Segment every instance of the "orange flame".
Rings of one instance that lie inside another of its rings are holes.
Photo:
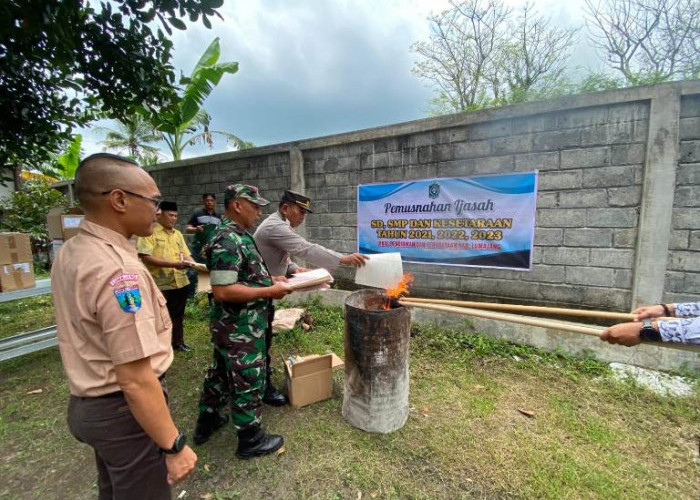
[[[387,299],[382,308],[387,310],[391,308],[391,303],[392,299],[396,299],[409,293],[409,286],[414,280],[413,275],[409,273],[405,273],[399,283],[394,287],[386,289],[386,293]]]

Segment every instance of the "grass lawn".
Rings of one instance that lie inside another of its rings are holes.
[[[577,360],[493,340],[474,333],[466,326],[454,331],[414,325],[411,343],[410,417],[402,429],[390,435],[369,434],[347,425],[341,415],[343,371],[335,372],[336,395],[331,399],[302,409],[264,407],[263,424],[268,430],[285,435],[285,453],[249,461],[235,459],[236,435],[231,425],[224,427],[214,440],[195,449],[199,457],[198,469],[187,481],[174,489],[173,498],[200,499],[390,499],[545,498],[696,499],[700,490],[700,387],[688,398],[660,397],[629,382],[613,382],[605,365],[589,360]],[[0,499],[94,499],[95,470],[91,450],[70,437],[65,422],[68,390],[56,348],[0,364],[0,441],[2,445]],[[167,377],[175,421],[189,433],[193,430],[199,390],[210,355],[207,322],[201,310],[188,305],[185,335],[194,352],[178,355]],[[281,356],[333,351],[343,356],[343,310],[308,304],[316,323],[311,333],[295,329],[277,337],[273,354],[279,368]],[[279,369],[274,378],[280,387],[284,385]],[[525,416],[518,409],[534,412],[534,417]],[[27,393],[41,388],[39,395]]]
[[[48,294],[23,299],[0,303],[0,338],[4,338],[22,333],[31,331],[55,324],[53,313],[52,295]]]

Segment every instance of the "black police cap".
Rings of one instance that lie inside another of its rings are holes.
[[[302,194],[290,190],[286,190],[282,197],[281,202],[288,202],[295,203],[309,213],[313,213],[311,206],[311,202],[310,198]]]

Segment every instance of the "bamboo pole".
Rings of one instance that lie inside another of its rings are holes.
[[[588,327],[568,324],[553,320],[510,315],[494,311],[484,311],[475,309],[445,305],[425,303],[414,303],[407,299],[400,299],[399,304],[410,307],[417,307],[445,312],[449,312],[463,315],[479,317],[488,319],[501,320],[534,326],[548,328],[552,328],[595,336],[599,337],[605,329],[601,327]]]
[[[581,310],[577,309],[522,305],[481,302],[475,302],[454,300],[405,297],[403,300],[409,301],[414,303],[435,304],[440,304],[471,308],[507,311],[512,312],[563,315],[582,317],[590,317],[608,319],[622,321],[634,321],[634,315],[630,313],[623,313],[592,310]]]
[[[569,324],[554,320],[526,317],[498,312],[473,309],[446,305],[412,302],[408,298],[403,298],[398,301],[401,305],[409,307],[415,307],[470,316],[511,322],[545,328],[549,328],[599,337],[605,329],[601,327],[588,327]],[[696,352],[700,352],[700,347],[690,344],[686,344],[667,342],[649,342],[643,341],[644,344]]]

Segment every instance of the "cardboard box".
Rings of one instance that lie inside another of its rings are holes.
[[[0,233],[0,265],[7,264],[12,264],[33,261],[30,239],[28,234],[15,232]]]
[[[63,243],[63,239],[55,239],[51,241],[51,246],[49,251],[50,261],[54,262]]]
[[[23,263],[4,264],[0,266],[0,292],[4,292],[9,291],[27,288],[31,288],[35,286],[35,279],[32,262],[25,262]]]
[[[85,217],[84,215],[70,214],[62,214],[61,217],[62,237],[64,242],[76,235],[79,231],[79,225]]]
[[[285,381],[290,404],[297,408],[330,398],[333,392],[332,373],[332,368],[345,364],[339,357],[332,353],[331,354],[306,356],[293,364],[288,360],[285,361]]]
[[[63,235],[61,221],[61,215],[65,212],[65,207],[58,206],[50,209],[47,215],[47,229],[48,237],[52,240],[63,240]]]
[[[82,220],[83,212],[80,207],[70,207],[58,206],[50,209],[47,215],[47,229],[48,235],[51,240],[64,240],[64,230],[71,228],[77,228],[78,224]],[[67,232],[71,236],[75,235],[77,231],[71,230]],[[82,216],[77,218],[74,216]]]

